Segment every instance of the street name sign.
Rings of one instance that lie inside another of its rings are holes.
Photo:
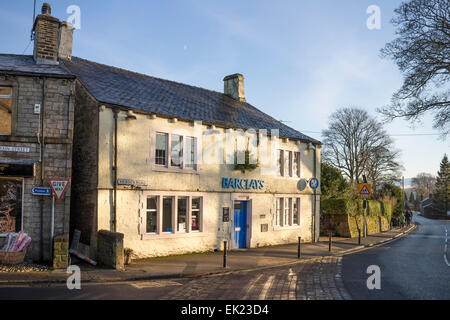
[[[50,186],[53,192],[53,193],[58,201],[61,200],[69,185],[70,181],[70,179],[49,179]]]
[[[369,199],[371,195],[371,184],[359,184],[359,197],[362,199]]]
[[[51,190],[50,188],[40,187],[35,187],[31,189],[32,196],[33,195],[42,196],[50,196],[51,194]]]

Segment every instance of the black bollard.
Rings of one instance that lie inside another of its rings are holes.
[[[298,259],[300,259],[301,255],[301,237],[298,237]]]
[[[226,268],[227,266],[227,241],[224,241],[224,250],[223,263],[223,267]]]
[[[329,237],[329,250],[331,253],[332,243],[332,233],[330,230]]]
[[[362,230],[358,229],[358,245],[362,244],[361,243],[361,231]]]

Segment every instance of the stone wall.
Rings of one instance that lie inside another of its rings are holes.
[[[43,257],[45,261],[52,261],[52,243],[50,236],[52,202],[51,197],[32,196],[31,187],[49,187],[48,179],[55,178],[71,178],[72,168],[72,151],[74,104],[72,93],[74,89],[74,79],[45,78],[45,97],[43,101],[43,79],[38,77],[7,76],[0,78],[0,86],[8,86],[13,88],[12,134],[8,136],[0,136],[0,145],[5,146],[25,147],[29,148],[29,152],[8,152],[0,151],[0,158],[2,162],[15,163],[23,161],[34,162],[34,176],[29,178],[15,177],[23,180],[24,187],[23,200],[23,231],[29,234],[32,238],[32,243],[27,251],[26,260],[40,260],[41,234],[41,200],[43,207]],[[65,234],[69,232],[69,224],[70,196],[71,192],[70,185],[62,201],[55,201],[55,234]],[[38,140],[37,135],[41,126],[39,114],[34,114],[34,104],[41,104],[41,115],[43,115],[44,140]],[[40,155],[40,146],[39,141],[44,143],[42,159]]]
[[[72,191],[71,218],[71,233],[76,229],[81,230],[81,237],[80,242],[90,246],[89,257],[95,257],[96,253],[97,213],[98,158],[98,104],[77,80],[76,87],[75,103],[74,138],[73,169],[72,183],[73,185]]]
[[[69,251],[68,253],[69,243],[69,234],[65,234],[67,235],[58,236],[54,237],[53,246],[53,268],[56,269],[66,269],[68,266],[68,257]]]
[[[330,230],[335,235],[345,237],[358,237],[358,230],[363,230],[364,212],[362,200],[342,199],[327,199],[322,201],[321,207],[320,228],[321,235],[329,235]],[[367,203],[367,210],[366,214],[367,230],[368,234],[373,234],[389,230],[391,221],[392,211],[390,204],[385,202],[370,200]]]
[[[98,235],[97,260],[100,265],[120,270],[124,268],[124,250],[123,241],[124,235],[120,233],[117,233],[104,230],[99,230]]]
[[[358,237],[358,230],[362,231],[361,232],[361,237],[363,234],[363,216],[359,215],[355,217],[352,217],[348,215],[321,215],[321,219],[320,223],[321,227],[321,234],[327,236],[330,230],[333,232],[333,235],[344,237],[348,237],[353,238]],[[376,216],[367,216],[366,220],[367,222],[367,230],[369,235],[372,234],[379,233],[383,231],[388,231],[390,228],[390,221],[386,217]]]

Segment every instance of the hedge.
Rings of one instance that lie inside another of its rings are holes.
[[[364,214],[363,204],[363,200],[360,200],[340,198],[341,199],[326,199],[321,201],[321,211],[326,214],[337,215],[348,215],[353,217]],[[390,203],[376,200],[368,200],[367,215],[370,216],[385,216],[390,222],[392,215],[392,209]]]

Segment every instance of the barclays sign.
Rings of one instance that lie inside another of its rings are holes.
[[[262,190],[265,188],[264,184],[264,180],[246,179],[233,178],[229,178],[223,177],[222,180],[222,187],[226,189],[231,188],[235,189],[258,190]]]

